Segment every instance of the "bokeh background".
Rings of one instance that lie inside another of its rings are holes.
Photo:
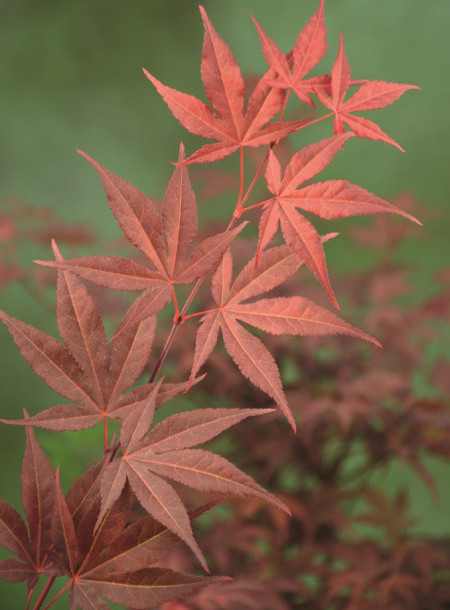
[[[11,195],[38,208],[49,205],[58,216],[74,223],[83,222],[104,242],[119,237],[120,231],[108,209],[97,175],[74,151],[80,148],[154,197],[162,197],[181,138],[190,152],[198,145],[198,139],[186,132],[174,119],[140,68],[145,67],[167,84],[203,97],[199,71],[203,30],[196,2],[189,0],[13,0],[0,3],[0,205],[11,205]],[[353,77],[415,83],[423,90],[410,92],[395,105],[377,113],[382,128],[405,148],[406,155],[382,143],[360,142],[335,159],[332,176],[344,177],[388,199],[408,190],[428,211],[421,243],[408,242],[399,254],[414,268],[414,305],[435,291],[435,270],[448,264],[450,250],[448,234],[450,179],[448,147],[450,130],[448,112],[450,81],[448,77],[450,5],[447,0],[435,0],[427,4],[420,0],[328,0],[326,12],[330,51],[321,65],[323,71],[329,71],[337,50],[339,30],[343,31]],[[260,74],[266,68],[256,33],[249,16],[251,12],[286,52],[290,48],[298,32],[316,8],[316,0],[204,0],[204,5],[217,29],[233,49],[244,72]],[[28,368],[2,326],[0,333],[1,417],[19,417],[24,405],[33,413],[55,403],[55,396]],[[440,507],[433,506],[422,484],[407,470],[389,475],[389,484],[407,481],[414,491],[413,511],[425,533],[450,533],[448,478],[450,473],[448,465],[436,462],[432,466],[444,493]],[[24,444],[23,430],[3,426],[0,430],[0,496],[19,507],[19,477]],[[19,283],[11,283],[0,289],[0,308],[49,332],[56,332],[52,314]],[[39,434],[55,463],[64,461],[70,476],[98,455],[89,443],[102,433],[84,433],[86,442],[80,456],[78,435]],[[339,275],[361,263],[346,248],[345,237],[333,251],[332,268]],[[23,608],[14,586],[0,588],[0,607]],[[25,263],[38,256],[50,257],[50,244],[39,247],[31,243],[20,252]],[[443,328],[440,343],[434,343],[424,358],[447,353],[450,326]],[[329,125],[310,134],[315,140],[329,134]],[[234,204],[233,198],[219,202],[222,215]],[[235,158],[222,163],[224,167],[235,167]],[[428,393],[425,379],[417,392]],[[204,215],[215,215],[214,207],[209,206]]]

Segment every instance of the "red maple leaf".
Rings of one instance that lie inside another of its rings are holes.
[[[395,102],[404,93],[410,89],[421,89],[415,85],[403,84],[374,80],[369,80],[363,83],[359,89],[348,99],[344,101],[351,82],[351,70],[345,52],[343,37],[341,33],[338,53],[332,69],[329,87],[317,87],[316,93],[322,103],[334,112],[334,131],[336,135],[344,133],[344,123],[359,137],[382,141],[391,144],[403,151],[401,146],[381,130],[377,124],[370,120],[352,113],[380,109]]]
[[[344,133],[318,142],[306,147],[294,154],[286,168],[282,179],[280,165],[274,152],[270,151],[266,174],[267,187],[274,196],[265,202],[259,225],[259,237],[257,255],[257,261],[261,252],[271,240],[280,222],[285,241],[320,281],[332,303],[338,308],[330,283],[321,238],[314,226],[301,214],[295,208],[300,208],[328,220],[337,219],[357,215],[365,215],[381,213],[401,215],[419,224],[418,220],[406,212],[360,187],[343,180],[331,180],[317,183],[298,189],[301,184],[311,179],[326,167],[345,143],[354,134]]]
[[[215,161],[223,158],[246,146],[256,147],[269,144],[280,139],[304,125],[308,120],[269,123],[280,111],[285,95],[281,89],[271,87],[267,82],[267,78],[263,77],[259,80],[244,112],[245,87],[240,68],[229,46],[220,38],[210,21],[204,8],[200,6],[205,32],[202,57],[201,74],[206,95],[213,109],[194,96],[180,92],[163,84],[144,68],[144,73],[154,85],[178,121],[189,131],[199,136],[218,141],[218,143],[205,145],[183,162],[183,164]]]
[[[27,424],[54,430],[79,430],[89,428],[109,417],[123,419],[128,412],[147,398],[154,384],[145,384],[127,392],[143,371],[148,361],[155,332],[156,321],[154,316],[137,323],[112,339],[109,346],[103,324],[95,302],[79,279],[71,273],[61,270],[58,273],[57,296],[57,322],[64,345],[49,335],[11,316],[0,310],[0,316],[22,354],[34,371],[54,390],[77,404],[63,404],[52,407],[24,420],[0,420],[5,423],[20,425]],[[166,384],[158,395],[158,407],[186,388],[186,383]],[[54,243],[57,260],[63,261],[59,251]]]
[[[54,471],[50,462],[37,442],[31,427],[27,426],[27,439],[21,479],[23,508],[28,522],[28,528],[19,513],[7,503],[0,499],[0,545],[17,557],[0,560],[0,578],[10,582],[19,582],[27,579],[30,599],[39,574],[47,574],[53,579],[64,575],[70,579],[59,595],[70,587],[71,608],[108,610],[105,598],[117,604],[133,604],[134,608],[149,608],[197,591],[206,585],[223,582],[228,579],[221,577],[212,578],[176,572],[156,565],[180,540],[166,527],[158,523],[149,515],[135,520],[131,520],[132,494],[128,485],[100,519],[100,484],[112,456],[108,454],[79,477],[64,497],[59,480],[59,470]],[[214,501],[188,513],[189,522],[213,506]],[[234,416],[234,421],[239,421],[239,417]],[[230,426],[233,419],[230,413]]]
[[[305,79],[306,75],[319,63],[326,53],[328,46],[326,40],[327,34],[324,19],[324,10],[325,0],[320,0],[319,8],[297,37],[292,52],[286,56],[264,31],[252,15],[252,18],[258,31],[264,56],[269,66],[276,74],[276,78],[266,77],[267,83],[271,86],[295,91],[300,100],[312,106],[316,105],[310,97],[310,93],[316,93],[316,89],[328,83],[330,78],[325,75]]]
[[[123,456],[115,459],[108,465],[102,477],[102,503],[97,522],[99,523],[120,496],[127,480],[142,506],[156,519],[182,539],[193,551],[206,570],[205,560],[193,536],[187,512],[175,489],[160,477],[166,477],[199,490],[241,496],[255,496],[270,502],[289,512],[284,505],[224,458],[207,451],[191,448],[209,440],[236,423],[248,417],[270,412],[266,409],[203,409],[175,414],[167,418],[148,432],[153,422],[157,393],[162,382],[158,382],[143,407],[134,409],[126,418],[121,428],[120,441]]]
[[[277,365],[272,355],[258,338],[246,330],[238,321],[250,324],[266,332],[277,334],[316,336],[339,334],[348,334],[379,345],[376,340],[309,300],[300,296],[268,298],[250,302],[243,302],[273,289],[293,274],[302,265],[299,259],[286,245],[263,252],[257,267],[254,258],[247,264],[232,285],[232,260],[230,251],[225,254],[212,279],[212,294],[217,307],[204,315],[197,334],[195,352],[191,375],[191,380],[207,359],[217,341],[220,328],[226,348],[244,376],[274,399],[295,430],[295,423],[284,394]]]
[[[20,514],[6,502],[0,499],[0,545],[18,557],[0,560],[0,578],[10,582],[19,582],[27,580],[29,589],[33,587],[38,580],[40,572],[51,573],[55,566],[48,553],[51,543],[52,516],[54,485],[54,473],[50,462],[37,442],[32,429],[27,426],[27,436],[25,453],[21,475],[22,497],[22,505],[28,524],[28,529]]]
[[[157,313],[173,298],[173,284],[192,284],[215,267],[230,244],[246,223],[207,238],[191,250],[191,245],[197,233],[197,207],[186,167],[179,166],[175,168],[165,194],[161,216],[154,201],[132,185],[108,170],[80,151],[98,173],[105,189],[109,205],[127,239],[144,254],[150,266],[145,266],[128,258],[117,256],[104,257],[91,256],[63,261],[34,261],[39,264],[66,270],[101,286],[121,290],[144,290],[143,294],[132,304],[122,320],[116,332],[117,336],[131,329],[139,322]],[[179,163],[184,160],[184,146],[180,144]]]

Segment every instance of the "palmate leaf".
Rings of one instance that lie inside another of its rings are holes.
[[[172,486],[160,477],[168,478],[202,491],[225,494],[254,496],[268,501],[285,510],[285,506],[225,459],[207,451],[190,448],[211,439],[224,430],[248,417],[262,414],[272,411],[263,409],[206,409],[176,414],[167,418],[147,433],[152,424],[157,394],[161,383],[159,381],[143,408],[133,410],[123,423],[120,439],[123,455],[109,463],[102,476],[102,504],[97,523],[99,524],[108,510],[120,497],[127,481],[141,504],[152,516],[183,540],[194,552],[205,569],[207,569],[203,556],[193,536],[188,514],[179,496]]]
[[[100,507],[100,480],[110,456],[106,457],[80,476],[65,498],[60,488],[58,471],[54,471],[35,439],[32,429],[27,426],[27,443],[22,474],[22,491],[25,512],[29,515],[29,533],[20,515],[6,502],[0,501],[0,544],[20,558],[0,561],[0,578],[13,582],[29,580],[29,587],[33,587],[40,573],[56,577],[66,575],[71,581],[71,608],[110,608],[104,599],[127,606],[132,602],[134,608],[148,608],[196,591],[209,584],[223,582],[227,578],[209,578],[176,572],[152,566],[166,555],[178,542],[178,538],[170,531],[147,516],[130,523],[132,495],[128,487],[108,510],[95,529]],[[188,519],[195,518],[213,506],[212,502],[189,513]]]
[[[212,279],[212,294],[218,308],[203,316],[197,335],[191,375],[193,379],[212,351],[217,341],[219,329],[222,333],[226,349],[245,377],[274,399],[295,430],[295,423],[284,394],[277,365],[273,357],[261,341],[242,327],[239,321],[246,322],[269,333],[311,336],[346,334],[380,345],[377,341],[367,334],[355,328],[335,315],[303,297],[261,299],[248,303],[242,302],[274,289],[293,274],[302,265],[299,259],[286,245],[263,252],[256,266],[256,256],[244,268],[231,285],[232,260],[230,252],[226,253]]]
[[[263,77],[258,83],[248,103],[247,110],[244,114],[245,87],[240,68],[229,46],[221,39],[212,25],[204,8],[200,6],[205,32],[202,55],[201,74],[205,92],[213,108],[191,95],[183,93],[165,85],[144,69],[144,73],[153,84],[177,120],[189,131],[199,136],[218,141],[218,143],[205,145],[183,162],[184,164],[210,162],[221,159],[246,146],[254,147],[269,144],[280,139],[304,125],[307,120],[269,123],[280,111],[285,95],[282,89],[273,87],[267,84],[267,78]]]
[[[96,578],[95,574],[77,578],[71,592],[71,610],[79,609],[84,610],[106,610],[110,607],[103,601],[104,597],[116,604],[143,610],[158,607],[163,603],[185,596],[211,584],[223,582],[229,579],[222,577],[208,577],[178,573],[168,569],[152,568],[145,568],[139,571],[115,575],[113,579],[109,577]]]
[[[329,280],[324,251],[319,234],[314,227],[296,208],[302,209],[326,219],[337,219],[357,215],[364,215],[384,213],[400,215],[414,222],[421,224],[416,218],[384,200],[359,187],[344,180],[332,180],[314,184],[298,189],[300,185],[314,177],[325,168],[353,134],[344,133],[307,146],[292,156],[282,178],[280,165],[274,152],[270,151],[266,174],[267,187],[274,197],[265,202],[264,209],[260,221],[257,260],[263,250],[271,240],[279,224],[286,242],[313,273],[323,286],[332,303],[338,308]]]
[[[90,163],[99,175],[105,190],[110,207],[128,241],[138,248],[147,259],[149,267],[143,265],[125,257],[113,256],[106,257],[92,256],[64,261],[59,254],[56,261],[34,261],[40,264],[66,271],[105,287],[121,290],[144,290],[143,294],[129,307],[116,332],[116,337],[131,330],[136,324],[156,314],[172,299],[174,284],[191,284],[214,269],[233,240],[246,224],[242,223],[233,229],[208,237],[190,251],[191,245],[197,233],[197,207],[186,167],[179,165],[175,168],[165,194],[161,216],[153,200],[148,197],[133,185],[108,170],[80,150],[82,156]],[[181,143],[178,159],[180,165],[184,160],[184,147]]]
[[[30,426],[27,426],[26,446],[21,475],[22,503],[28,525],[28,529],[19,513],[6,502],[0,499],[0,545],[18,557],[18,559],[6,559],[0,563],[0,578],[12,582],[17,582],[27,580],[29,588],[33,587],[40,573],[53,573],[55,569],[53,562],[49,555],[49,549],[52,544],[52,515],[54,503],[54,484],[55,474],[50,462],[39,445]]]
[[[305,103],[315,106],[309,94],[315,93],[317,88],[328,82],[328,78],[324,76],[314,77],[306,79],[305,76],[319,63],[326,53],[328,46],[326,40],[327,34],[324,19],[324,10],[325,0],[320,0],[320,4],[316,12],[300,33],[297,38],[291,54],[286,56],[264,31],[254,17],[252,17],[258,32],[264,56],[269,66],[276,74],[277,78],[266,78],[271,87],[294,90],[300,100]]]
[[[0,499],[0,544],[18,557],[0,561],[0,579],[15,582],[28,580],[29,590],[33,588],[40,574],[47,574],[53,577],[66,576],[71,580],[71,608],[90,609],[94,608],[109,609],[105,599],[128,606],[131,602],[135,608],[149,608],[194,592],[209,584],[224,582],[226,578],[211,578],[179,573],[153,566],[159,561],[177,544],[179,539],[171,531],[148,516],[130,522],[133,496],[128,485],[117,501],[108,508],[96,527],[100,505],[100,487],[102,476],[109,464],[112,456],[108,454],[79,477],[65,497],[60,489],[58,469],[54,470],[35,438],[31,427],[27,425],[27,439],[21,479],[23,507],[28,520],[28,528],[19,513],[7,503]],[[217,502],[213,501],[189,513],[188,520],[194,519]]]
[[[51,388],[77,404],[57,405],[24,420],[0,420],[6,423],[20,425],[26,424],[54,430],[79,430],[89,428],[109,417],[121,419],[132,409],[145,401],[154,384],[146,384],[128,393],[126,392],[143,371],[149,359],[157,320],[153,317],[146,318],[111,340],[108,345],[102,321],[94,301],[78,278],[67,271],[59,270],[57,290],[57,319],[60,333],[65,341],[65,346],[49,335],[0,311],[0,317],[8,329],[20,351],[31,367]],[[165,384],[159,398],[158,406],[185,389],[186,384]],[[62,258],[55,244],[56,259]]]
[[[96,529],[93,529],[98,517],[99,502],[92,508],[90,517],[81,521],[77,529],[78,543],[84,538],[88,542],[84,546],[84,555],[80,560],[75,572],[67,574],[72,577],[71,598],[71,608],[89,609],[94,608],[110,608],[103,599],[135,608],[146,608],[153,607],[196,591],[209,584],[222,582],[228,579],[219,577],[212,578],[180,573],[152,566],[162,559],[178,542],[178,538],[167,528],[158,523],[149,515],[139,519],[126,526],[130,516],[130,491],[128,487],[118,500],[108,510]],[[194,519],[213,505],[209,504],[190,513],[189,518]]]
[[[351,82],[351,70],[345,52],[343,37],[341,33],[338,53],[332,69],[330,83],[325,87],[317,87],[316,93],[323,104],[334,112],[334,134],[344,134],[344,123],[359,137],[382,141],[390,144],[403,151],[402,147],[385,133],[381,129],[376,123],[370,120],[353,114],[355,112],[378,109],[382,108],[393,103],[409,89],[421,89],[414,85],[373,80],[363,82],[359,90],[354,93],[348,100],[344,101]]]

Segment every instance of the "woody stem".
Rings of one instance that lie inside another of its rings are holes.
[[[33,608],[33,610],[39,610],[41,607],[53,584],[56,578],[55,576],[51,576],[48,580],[41,592],[41,593],[35,604]]]
[[[72,580],[70,580],[49,603],[45,606],[43,610],[47,610],[67,589],[71,586],[72,582]]]
[[[31,604],[31,600],[35,589],[35,585],[34,588],[33,586],[29,592],[26,606],[26,610],[29,610]]]

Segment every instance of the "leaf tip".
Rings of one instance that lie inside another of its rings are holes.
[[[52,237],[51,243],[52,249],[55,256],[55,259],[60,262],[61,261],[63,260],[63,257],[57,244],[55,239],[53,238]]]
[[[77,153],[79,154],[88,161],[90,161],[90,157],[87,154],[87,153],[80,149],[76,149]]]
[[[142,68],[143,71],[145,76],[149,79],[156,88],[159,84],[161,84],[149,71],[144,68]]]
[[[46,261],[35,259],[32,261],[36,264],[43,266],[52,266],[50,261]]]

